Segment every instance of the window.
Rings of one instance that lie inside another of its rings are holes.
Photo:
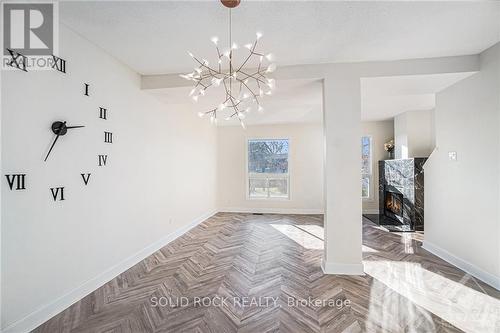
[[[289,199],[289,167],[288,163],[289,143],[288,139],[252,139],[248,141],[248,175],[247,179],[248,189],[248,197],[253,199],[282,198]]]
[[[363,136],[361,139],[361,160],[362,180],[362,184],[361,182],[362,188],[361,192],[362,194],[362,198],[367,199],[371,197],[371,193],[370,188],[371,190],[372,174],[372,138],[369,136]]]

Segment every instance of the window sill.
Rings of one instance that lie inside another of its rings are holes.
[[[253,197],[248,197],[248,195],[246,199],[250,201],[289,201],[290,199],[290,197]]]

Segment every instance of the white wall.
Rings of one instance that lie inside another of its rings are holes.
[[[288,124],[284,125],[250,126],[244,131],[239,127],[231,126],[219,127],[217,135],[217,197],[219,210],[228,211],[274,212],[307,213],[323,213],[323,155],[324,149],[322,124]],[[268,200],[252,199],[246,199],[246,141],[251,138],[286,138],[290,139],[289,158],[290,180],[290,200],[276,199]]]
[[[30,326],[41,322],[92,290],[151,250],[151,245],[160,246],[164,237],[215,211],[216,143],[216,130],[184,106],[164,106],[146,92],[140,90],[140,77],[62,25],[60,32],[60,56],[67,60],[67,74],[51,71],[36,72],[6,71],[2,73],[2,236],[1,245],[2,329],[27,316],[12,331],[28,331]],[[69,124],[84,124],[86,128],[73,130],[59,140],[47,163],[42,161],[53,135],[49,130],[51,122],[60,119],[67,120]],[[23,191],[9,191],[4,174],[27,172],[27,189]],[[58,185],[65,186],[66,201],[54,202],[48,188]],[[108,166],[97,168],[97,153],[109,153]],[[99,105],[109,107],[108,121],[97,119]],[[114,142],[111,146],[102,142],[104,129],[112,130]],[[93,173],[88,186],[83,186],[80,175],[83,171]],[[83,82],[91,83],[91,97],[83,96]]]
[[[428,157],[435,147],[434,120],[434,110],[421,110],[417,111],[408,111],[398,115],[394,119],[395,143],[395,158],[399,159],[403,158]]]
[[[480,54],[480,72],[438,93],[435,119],[437,148],[425,165],[425,247],[488,282],[500,289],[500,216],[499,212],[500,154],[500,43]],[[457,151],[457,161],[448,160],[449,151]]]
[[[384,144],[394,138],[394,123],[391,119],[387,121],[376,121],[362,122],[362,132],[363,136],[372,136],[372,169],[373,173],[369,199],[363,199],[363,213],[378,214],[378,184],[378,161],[388,159],[388,154],[384,149]]]

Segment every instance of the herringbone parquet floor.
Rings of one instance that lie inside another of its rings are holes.
[[[363,249],[366,275],[357,277],[324,275],[320,267],[322,248],[322,216],[233,214],[219,213],[141,262],[34,330],[34,332],[205,332],[221,333],[228,332],[434,332],[500,332],[500,293],[429,253],[421,248],[421,234],[399,234],[386,232],[365,219]]]

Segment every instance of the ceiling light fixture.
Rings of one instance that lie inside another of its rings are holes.
[[[275,80],[266,75],[275,71],[276,66],[273,62],[273,55],[261,53],[257,51],[258,40],[263,36],[258,31],[255,42],[244,45],[249,52],[247,56],[243,57],[240,65],[235,65],[233,52],[238,49],[238,45],[232,42],[232,9],[239,5],[240,0],[221,0],[222,4],[229,9],[229,48],[221,49],[218,44],[219,40],[216,36],[211,39],[215,46],[217,54],[217,62],[215,66],[210,66],[209,61],[205,59],[196,57],[191,52],[187,52],[198,64],[190,74],[180,74],[181,77],[194,82],[194,86],[189,94],[196,103],[200,97],[205,95],[206,91],[211,87],[223,87],[225,91],[225,100],[211,110],[197,113],[201,117],[208,116],[212,124],[217,124],[218,116],[226,120],[238,119],[242,127],[246,128],[244,123],[245,115],[256,107],[257,111],[262,112],[263,108],[260,104],[260,99],[265,95],[271,95],[275,85]],[[227,61],[227,69],[223,68]]]

